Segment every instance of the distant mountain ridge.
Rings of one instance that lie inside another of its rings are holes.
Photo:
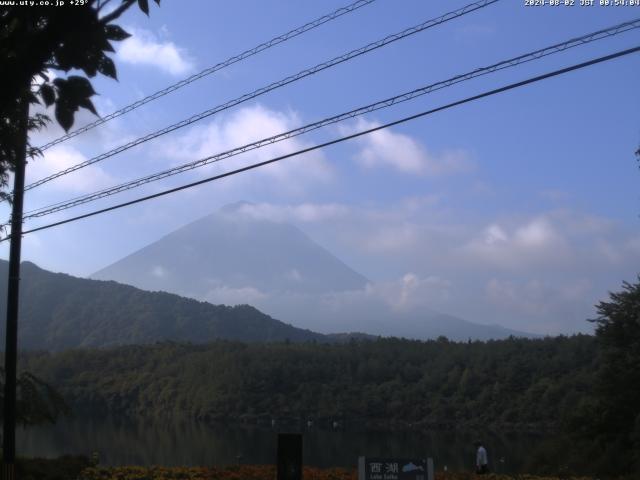
[[[268,316],[249,305],[229,306],[211,304],[163,292],[149,292],[111,281],[90,280],[47,271],[30,262],[22,262],[19,330],[19,345],[21,349],[51,351],[82,347],[101,347],[131,344],[147,344],[166,340],[196,343],[203,343],[216,339],[225,339],[249,342],[262,341],[335,341],[321,334],[291,326]],[[0,260],[0,311],[6,311],[6,298],[8,262]]]
[[[296,326],[323,333],[351,331],[375,335],[425,339],[445,336],[453,340],[477,339],[482,340],[532,335],[495,325],[481,325],[425,308],[397,309],[379,295],[372,294],[371,282],[315,242],[298,228],[290,224],[265,218],[255,212],[251,204],[241,202],[224,207],[216,212],[182,227],[95,273],[90,278],[115,281],[151,291],[160,290],[218,304],[250,304],[272,316]]]

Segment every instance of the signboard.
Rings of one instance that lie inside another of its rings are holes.
[[[302,476],[302,434],[278,434],[277,453],[277,480],[301,480]]]
[[[410,459],[388,458],[359,457],[358,468],[358,480],[433,480],[433,461],[431,458],[427,459]]]

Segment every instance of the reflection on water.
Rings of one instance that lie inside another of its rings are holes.
[[[195,422],[175,421],[121,420],[110,418],[98,419],[66,419],[53,426],[31,427],[17,431],[17,447],[19,455],[28,456],[55,457],[64,454],[90,454],[94,451],[99,452],[101,465],[225,465],[237,463],[260,464],[275,464],[277,429],[215,426]],[[456,432],[390,432],[384,433],[329,431],[309,429],[303,432],[304,464],[318,467],[341,466],[345,467],[356,466],[358,455],[382,457],[433,457],[438,471],[446,467],[453,470],[472,469],[475,458],[474,441],[479,434]],[[532,449],[540,441],[533,437],[521,435],[502,436],[487,433],[482,435],[495,470],[499,472],[519,472]]]

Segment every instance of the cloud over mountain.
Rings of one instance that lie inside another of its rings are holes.
[[[378,335],[390,335],[423,338],[445,335],[455,339],[503,337],[516,332],[494,326],[481,326],[430,309],[430,302],[451,296],[451,282],[436,276],[423,276],[408,272],[395,281],[373,283],[343,263],[297,228],[282,220],[291,215],[312,222],[346,214],[339,208],[304,205],[281,212],[258,205],[240,203],[230,205],[215,213],[175,231],[146,247],[95,273],[92,278],[114,280],[148,290],[163,290],[214,303],[236,304],[248,303],[279,319],[323,333],[357,331]]]

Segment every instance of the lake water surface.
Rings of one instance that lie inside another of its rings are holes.
[[[90,454],[95,451],[99,453],[101,465],[180,465],[189,466],[226,465],[238,463],[257,464],[275,464],[278,428],[214,426],[196,422],[178,421],[121,420],[110,418],[97,419],[65,419],[52,426],[31,427],[17,431],[17,454],[23,456],[55,457],[65,454]],[[322,467],[339,466],[347,467],[356,466],[358,455],[381,457],[433,457],[437,469],[467,470],[473,467],[475,456],[474,441],[478,433],[448,431],[444,432],[353,432],[318,430],[308,427],[303,433],[303,460],[305,465]],[[490,461],[496,472],[520,472],[529,454],[541,439],[527,435],[502,435],[486,433],[481,436],[490,455]]]

